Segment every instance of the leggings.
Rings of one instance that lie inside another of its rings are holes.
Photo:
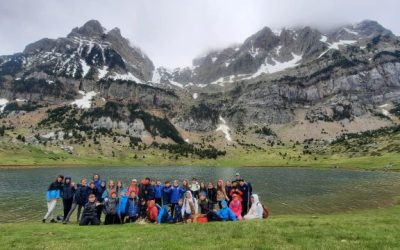
[[[48,202],[47,203],[48,210],[45,216],[44,217],[45,221],[46,220],[50,217],[50,219],[54,219],[54,215],[53,213],[56,207],[57,201],[55,198],[54,200],[52,200]]]
[[[73,212],[75,211],[76,207],[78,207],[77,216],[77,221],[79,224],[80,218],[81,210],[83,206],[84,205],[80,205],[76,203],[73,203],[71,209],[68,214],[66,218],[64,218],[64,221],[68,222]]]
[[[63,199],[63,204],[64,214],[63,219],[65,219],[68,215],[68,214],[71,209],[73,201],[72,197],[71,199]]]

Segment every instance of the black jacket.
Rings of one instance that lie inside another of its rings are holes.
[[[63,183],[61,182],[54,182],[50,184],[48,188],[48,191],[56,190],[60,190],[60,192],[62,191],[63,187]]]
[[[208,196],[207,198],[212,202],[216,203],[217,201],[217,192],[216,188],[209,189],[208,187],[207,192],[207,196]]]
[[[83,215],[85,217],[97,217],[97,210],[96,203],[92,202],[94,203],[89,202],[84,206]]]
[[[85,186],[80,186],[76,191],[74,196],[74,200],[76,204],[84,206],[88,201],[89,192],[89,188]]]

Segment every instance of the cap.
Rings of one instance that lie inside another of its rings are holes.
[[[238,172],[234,175],[239,176],[240,176],[240,174]]]

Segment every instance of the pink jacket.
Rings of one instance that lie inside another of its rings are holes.
[[[241,217],[242,210],[242,205],[240,201],[241,200],[232,200],[230,203],[229,207],[232,211],[237,217],[239,220],[242,216]]]

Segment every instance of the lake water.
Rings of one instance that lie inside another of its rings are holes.
[[[199,180],[210,181],[215,181],[219,179],[229,180],[233,179],[236,172],[240,173],[247,181],[251,182],[255,193],[259,194],[262,202],[270,208],[271,215],[290,214],[314,214],[329,213],[359,209],[380,207],[392,205],[400,194],[400,173],[394,172],[368,172],[332,169],[328,170],[297,168],[240,168],[186,167],[103,167],[96,168],[88,167],[62,168],[20,169],[6,169],[0,170],[0,223],[31,220],[40,220],[46,212],[45,193],[49,184],[54,180],[56,175],[61,174],[72,177],[75,182],[79,182],[80,178],[85,177],[91,179],[92,173],[99,173],[103,179],[121,179],[128,185],[132,178],[140,179],[147,176],[151,178],[160,178],[161,180],[188,179],[195,177]],[[62,202],[58,202],[57,214],[61,215]]]

